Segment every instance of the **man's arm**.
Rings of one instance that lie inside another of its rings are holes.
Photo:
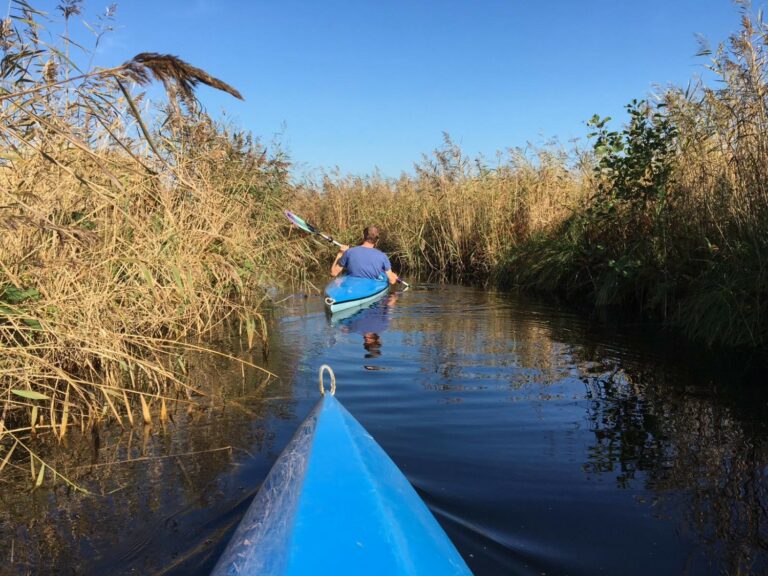
[[[348,245],[341,245],[339,251],[335,258],[331,267],[330,273],[332,277],[338,276],[343,270],[343,266],[339,265],[339,261],[343,256],[349,247]]]
[[[383,268],[388,280],[389,284],[392,285],[396,284],[398,277],[392,270],[391,264],[389,259],[386,254],[382,253],[383,259],[384,260],[383,264]]]

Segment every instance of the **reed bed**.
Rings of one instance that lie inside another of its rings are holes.
[[[708,58],[707,68],[715,75],[714,87],[696,83],[685,89],[671,87],[655,102],[634,102],[628,106],[629,121],[621,131],[611,131],[604,119],[592,119],[595,130],[595,185],[587,205],[548,236],[534,239],[524,249],[510,256],[509,265],[520,284],[550,290],[617,310],[629,310],[659,319],[706,343],[760,349],[768,342],[768,322],[764,304],[768,291],[765,263],[768,252],[768,200],[765,173],[768,162],[768,62],[766,55],[768,28],[760,15],[743,8],[741,29],[713,52],[702,46],[701,55]]]
[[[261,307],[267,287],[282,280],[275,275],[276,246],[284,241],[284,223],[279,220],[280,198],[287,184],[288,164],[279,151],[272,153],[249,135],[216,123],[203,112],[193,93],[199,82],[240,97],[235,88],[174,56],[144,53],[115,68],[79,70],[73,62],[66,34],[63,47],[47,43],[40,13],[24,1],[15,2],[13,17],[2,22],[0,36],[3,58],[0,68],[0,431],[0,468],[28,466],[36,483],[63,477],[35,453],[33,436],[46,433],[62,439],[73,426],[85,430],[106,417],[126,425],[167,417],[169,401],[187,401],[206,392],[193,386],[185,376],[183,351],[201,348],[200,341],[234,320],[254,346],[265,332]],[[136,90],[154,80],[165,85],[167,102],[152,108]],[[79,13],[80,2],[70,1],[59,6],[66,23]],[[280,268],[290,274],[290,260]],[[297,243],[294,254],[305,249]]]
[[[616,314],[656,318],[707,344],[761,348],[768,342],[768,177],[768,24],[742,4],[742,28],[714,51],[701,47],[716,87],[695,83],[685,89],[670,87],[657,99],[629,103],[626,126],[615,131],[607,118],[593,117],[592,151],[514,150],[500,156],[494,164],[466,157],[450,140],[415,166],[415,174],[393,179],[328,176],[300,187],[294,205],[311,221],[352,243],[359,240],[361,226],[374,222],[388,231],[382,247],[390,252],[401,272],[445,280],[485,282],[557,294],[578,304],[604,308]]]
[[[482,160],[468,158],[446,134],[443,145],[416,165],[415,176],[404,175],[395,180],[378,177],[326,176],[319,182],[307,182],[297,187],[292,204],[299,213],[307,215],[314,225],[331,230],[348,243],[360,243],[363,225],[376,223],[384,229],[381,248],[389,253],[394,265],[400,272],[440,281],[484,281],[496,272],[510,249],[531,235],[547,229],[564,219],[580,201],[585,192],[584,183],[588,178],[574,161],[574,156],[555,149],[524,151],[516,148],[497,158],[493,166]]]

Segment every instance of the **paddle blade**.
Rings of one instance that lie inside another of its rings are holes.
[[[287,218],[296,226],[308,233],[317,233],[316,229],[301,218],[295,214],[288,210],[285,210],[284,213]]]

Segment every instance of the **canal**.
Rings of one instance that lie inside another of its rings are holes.
[[[426,286],[394,295],[347,318],[328,318],[319,296],[288,295],[274,307],[268,346],[247,352],[237,335],[223,335],[216,344],[222,350],[265,365],[280,378],[276,380],[217,356],[188,358],[186,368],[200,389],[210,387],[214,394],[174,408],[168,424],[124,430],[115,424],[69,438],[61,445],[46,448],[58,466],[95,494],[86,496],[61,485],[30,491],[31,484],[6,484],[0,492],[0,574],[208,574],[270,467],[317,399],[317,370],[324,363],[336,371],[338,398],[392,457],[440,521],[475,574],[611,575],[761,573],[768,571],[768,392],[757,360],[694,347],[642,325],[598,323],[562,308],[518,296],[466,287]]]

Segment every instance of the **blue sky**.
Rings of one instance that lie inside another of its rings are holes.
[[[698,46],[695,35],[700,33],[716,45],[739,27],[739,12],[730,0],[461,0],[153,0],[126,0],[118,3],[114,32],[105,39],[95,57],[96,65],[113,66],[144,50],[174,54],[235,86],[245,97],[244,103],[203,86],[198,97],[212,115],[226,117],[269,142],[276,134],[301,172],[338,167],[344,173],[368,174],[377,168],[386,176],[397,176],[441,143],[445,131],[470,155],[495,156],[496,151],[557,138],[564,143],[587,134],[585,123],[594,113],[624,121],[623,106],[633,98],[643,98],[657,86],[672,83],[682,85],[703,72],[704,59],[695,56]],[[83,15],[90,23],[110,3],[85,0]],[[88,33],[80,21],[72,22],[73,33],[84,42]],[[59,1],[30,1],[34,5],[50,11]]]

